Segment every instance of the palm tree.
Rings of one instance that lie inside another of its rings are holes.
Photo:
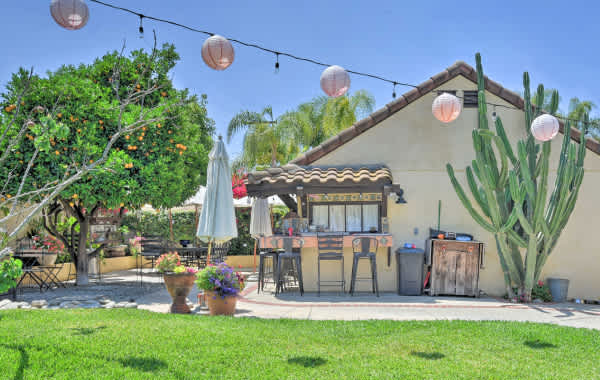
[[[301,150],[306,150],[320,144],[328,138],[351,126],[360,118],[365,117],[373,111],[375,100],[373,96],[364,90],[360,90],[351,95],[346,95],[336,98],[329,98],[325,96],[320,96],[313,99],[309,102],[301,104],[293,111],[285,113],[281,118],[280,124],[287,129],[293,131],[294,138],[301,146]]]
[[[593,102],[589,101],[580,101],[580,98],[574,97],[570,99],[569,105],[569,109],[568,118],[575,121],[579,121],[583,120],[583,116],[586,114],[590,114],[591,112],[596,106]]]
[[[234,162],[234,168],[250,170],[260,165],[274,166],[285,163],[294,155],[299,151],[292,142],[293,140],[289,130],[280,125],[279,120],[274,118],[271,106],[266,106],[261,112],[245,111],[240,112],[233,117],[228,126],[227,135],[228,143],[236,133],[244,131],[243,150],[242,154]]]

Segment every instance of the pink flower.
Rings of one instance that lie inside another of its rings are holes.
[[[544,284],[543,281],[539,280],[541,281],[538,281],[538,285],[541,286],[545,285]]]

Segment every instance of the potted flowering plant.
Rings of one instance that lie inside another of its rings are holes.
[[[47,235],[42,237],[36,235],[32,237],[33,246],[35,250],[41,250],[46,251],[42,254],[36,255],[40,264],[44,266],[49,266],[54,265],[59,253],[64,252],[65,247],[63,242],[55,237],[51,235]]]
[[[197,278],[196,283],[198,287],[206,292],[206,301],[211,315],[234,315],[237,300],[237,296],[245,286],[243,274],[234,271],[231,267],[224,263],[216,265],[209,265],[197,274]]]
[[[187,297],[193,286],[196,277],[197,269],[183,266],[181,264],[179,255],[175,252],[169,252],[160,256],[156,263],[156,269],[163,274],[163,278],[167,289],[172,298],[173,302],[170,308],[170,313],[190,313],[190,309],[187,304]]]

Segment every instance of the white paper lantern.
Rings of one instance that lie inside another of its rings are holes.
[[[548,141],[555,137],[559,130],[559,121],[553,116],[549,114],[544,114],[539,116],[532,122],[531,129],[531,133],[537,140],[542,141]]]
[[[210,67],[216,70],[223,70],[229,67],[233,63],[235,55],[231,42],[224,37],[217,35],[213,35],[205,40],[202,46],[202,57],[205,63]]]
[[[344,68],[334,65],[325,69],[322,73],[320,79],[320,85],[322,89],[328,96],[336,98],[345,94],[348,90],[350,86],[350,79],[349,75]]]
[[[432,106],[432,112],[435,117],[440,121],[444,123],[449,123],[457,119],[461,112],[462,108],[460,99],[453,95],[448,93],[443,93],[434,99]]]
[[[87,24],[89,17],[89,10],[84,0],[52,0],[50,6],[51,15],[56,22],[61,26],[69,30],[77,30],[82,28]]]

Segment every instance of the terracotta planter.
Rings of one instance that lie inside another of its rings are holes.
[[[187,304],[187,297],[193,287],[196,278],[196,274],[186,273],[177,274],[173,273],[165,273],[163,276],[166,287],[172,298],[173,302],[170,308],[170,313],[190,313],[190,309]]]
[[[122,245],[120,246],[107,247],[105,250],[106,252],[106,257],[121,257],[125,256],[127,247],[126,245]]]
[[[237,301],[237,296],[227,296],[223,298],[217,294],[212,291],[206,291],[206,302],[209,309],[210,315],[234,315]]]

